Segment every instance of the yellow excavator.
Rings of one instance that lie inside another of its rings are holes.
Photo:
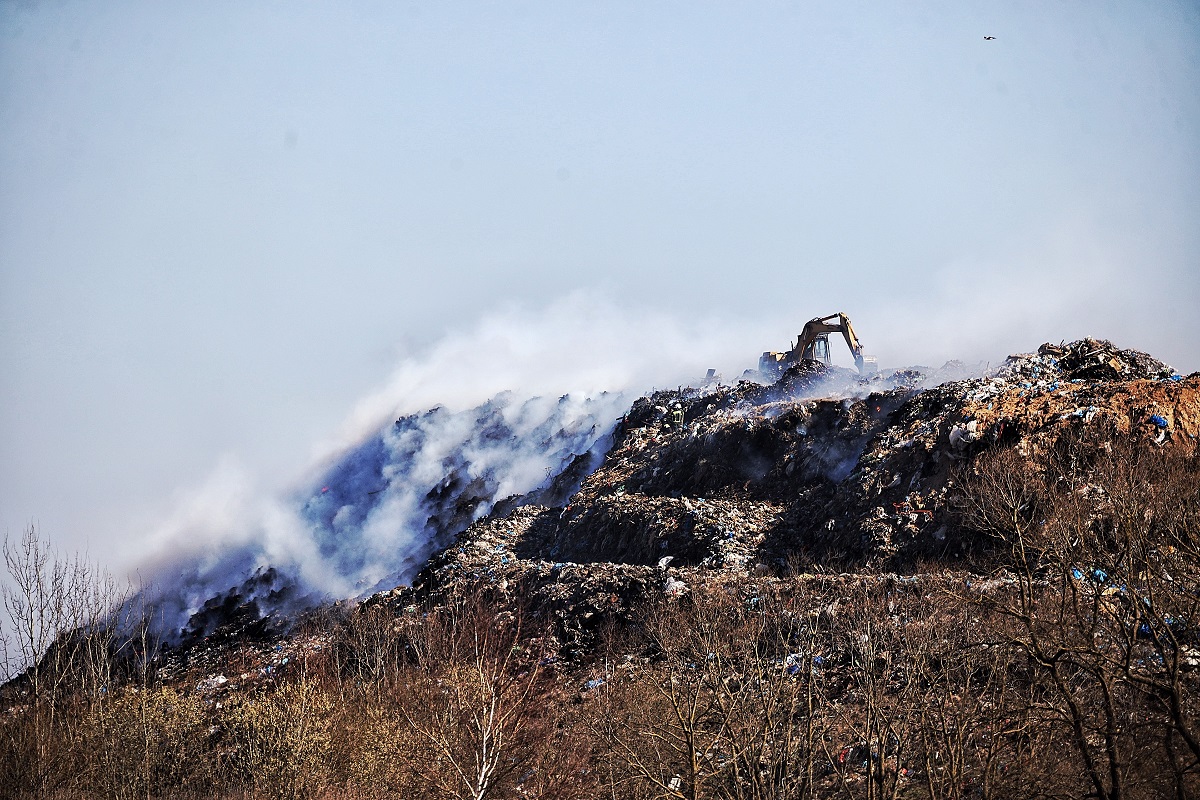
[[[843,312],[823,317],[815,318],[806,323],[791,350],[784,352],[765,351],[760,358],[759,371],[764,377],[774,380],[781,376],[788,368],[802,361],[821,361],[827,366],[831,364],[829,333],[842,333],[861,375],[876,372],[878,368],[876,357],[863,355],[863,347],[856,335],[849,319]]]

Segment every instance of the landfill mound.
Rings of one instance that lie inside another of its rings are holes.
[[[524,452],[551,450],[559,466],[533,491],[499,499],[495,480],[481,494],[466,462],[445,458],[432,491],[421,485],[420,517],[429,530],[423,566],[408,584],[374,596],[397,604],[469,593],[482,586],[522,597],[556,617],[566,643],[585,644],[589,625],[630,614],[646,596],[678,596],[696,585],[815,570],[870,570],[910,574],[975,553],[981,537],[962,523],[960,482],[977,456],[992,447],[1010,446],[1032,461],[1068,436],[1139,437],[1150,447],[1194,448],[1200,422],[1200,373],[1184,377],[1145,353],[1088,338],[1011,356],[999,366],[967,378],[970,368],[956,361],[937,369],[912,367],[866,376],[813,361],[795,365],[772,384],[748,380],[654,393],[636,400],[611,430],[597,426],[595,413],[560,436],[552,420],[535,427],[528,445],[510,428],[486,424],[487,439]],[[287,577],[271,569],[210,598],[180,627],[179,651],[201,642],[273,636],[288,629],[295,588]],[[400,456],[364,461],[354,452],[355,481],[331,474],[328,490],[316,495],[335,539],[354,492],[373,502],[382,475],[408,486],[407,472],[390,467]],[[397,421],[397,427],[437,419],[437,410]],[[493,420],[486,408],[467,412],[471,419]],[[350,539],[338,551],[353,551]]]
[[[931,370],[914,369],[850,381],[820,364],[801,364],[768,386],[750,382],[659,392],[637,400],[618,424],[604,462],[584,480],[565,506],[522,504],[474,523],[413,582],[420,593],[452,593],[484,583],[506,592],[520,591],[558,611],[570,627],[631,608],[646,593],[681,594],[692,584],[830,565],[912,573],[921,560],[955,558],[978,543],[960,520],[958,484],[978,454],[1001,444],[1032,458],[1069,436],[1140,437],[1148,446],[1194,448],[1200,428],[1200,373],[1185,377],[1144,353],[1120,348],[1107,341],[1086,339],[1014,355],[984,375],[930,385]],[[806,393],[832,384],[841,387],[824,398]]]

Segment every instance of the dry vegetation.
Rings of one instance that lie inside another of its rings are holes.
[[[91,570],[57,561],[31,531],[5,552],[18,589],[6,596],[12,649],[43,657],[7,690],[0,732],[0,795],[13,797],[610,798],[1184,798],[1200,796],[1200,461],[1130,440],[1104,444],[1075,439],[1033,460],[1000,448],[978,459],[963,480],[962,528],[989,540],[989,569],[951,573],[933,564],[910,576],[818,573],[765,577],[703,588],[644,607],[635,625],[610,625],[589,658],[560,660],[552,625],[536,609],[482,592],[453,603],[399,611],[380,601],[309,622],[330,641],[277,683],[211,701],[183,683],[165,685],[154,676],[154,646],[144,637],[115,634],[145,628],[104,615],[124,598]],[[78,631],[54,640],[61,627]]]

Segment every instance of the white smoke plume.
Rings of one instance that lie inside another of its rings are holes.
[[[155,532],[141,575],[154,584],[164,628],[176,632],[217,594],[275,609],[314,598],[355,596],[410,580],[436,548],[503,499],[544,489],[577,458],[590,459],[593,469],[606,450],[613,425],[638,395],[653,388],[699,382],[710,367],[734,378],[752,364],[756,345],[767,336],[761,323],[717,324],[701,315],[689,323],[667,316],[622,309],[603,301],[574,294],[539,312],[511,308],[484,319],[470,329],[452,331],[423,353],[404,359],[384,388],[359,402],[336,438],[316,445],[313,463],[297,470],[298,477],[275,489],[264,486],[231,458],[221,463],[204,486],[182,496],[173,515]],[[194,633],[206,623],[193,621]]]
[[[515,306],[492,314],[469,329],[451,331],[421,356],[405,359],[383,389],[360,401],[340,435],[343,443],[356,441],[386,417],[437,406],[460,409],[479,404],[499,392],[510,391],[524,396],[596,393],[666,387],[701,379],[709,367],[734,378],[753,365],[762,343],[771,340],[772,326],[759,321],[718,319],[719,308],[703,309],[687,321],[671,315],[574,293],[535,313]]]

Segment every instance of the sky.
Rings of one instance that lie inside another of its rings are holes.
[[[1148,351],[1186,373],[1200,369],[1200,9],[1192,2],[755,2],[167,2],[0,2],[0,528],[15,536],[32,522],[57,544],[124,567],[136,563],[141,545],[230,465],[268,489],[285,485],[389,415],[439,403],[464,405],[506,388],[545,392],[672,385],[712,365],[733,376],[766,349],[784,349],[808,318],[844,310],[882,366],[990,359],[1089,334]]]

